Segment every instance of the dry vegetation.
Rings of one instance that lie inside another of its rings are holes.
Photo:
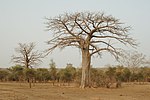
[[[0,83],[0,100],[149,100],[150,96],[150,84],[141,85],[131,84],[130,85],[124,84],[122,88],[115,89],[99,88],[90,88],[82,89],[75,87],[65,87],[53,86],[49,83],[37,83],[31,89],[29,88],[27,83]]]

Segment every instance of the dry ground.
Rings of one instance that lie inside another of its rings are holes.
[[[21,87],[19,83],[2,83],[1,81],[0,86],[0,100],[150,100],[150,85],[125,85],[121,88],[117,89],[96,88],[92,88],[82,89],[75,87],[67,87],[51,86],[51,84],[49,83],[38,83],[33,87],[31,89],[29,88],[27,83],[21,83]]]

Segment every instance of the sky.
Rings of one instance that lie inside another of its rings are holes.
[[[11,57],[15,52],[14,48],[18,47],[18,43],[25,43],[36,42],[36,50],[42,51],[48,48],[48,46],[45,42],[51,39],[51,32],[45,30],[45,21],[46,23],[45,17],[54,17],[67,12],[71,13],[76,12],[88,11],[99,12],[103,12],[107,15],[111,15],[116,18],[120,19],[120,21],[125,23],[125,25],[133,27],[130,32],[132,37],[136,39],[139,44],[136,50],[141,53],[142,53],[148,57],[150,57],[150,46],[149,42],[150,38],[150,12],[149,14],[150,8],[150,0],[0,0],[0,56],[0,67],[9,67],[15,65],[15,64],[11,62]],[[77,67],[81,67],[81,53],[78,49],[69,47],[63,50],[56,49],[53,53],[49,54],[46,58],[43,59],[43,63],[42,63],[36,67],[49,67],[50,60],[53,59],[57,66],[58,67],[65,67],[67,63],[70,63]],[[92,58],[92,65],[98,67],[104,66],[110,64],[116,64],[115,58],[114,60],[112,56],[106,54],[102,56],[102,58],[98,57]]]

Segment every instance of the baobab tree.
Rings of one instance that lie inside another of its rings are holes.
[[[135,46],[136,44],[133,38],[129,36],[128,32],[130,29],[129,25],[127,27],[122,24],[119,19],[117,19],[110,15],[105,15],[104,13],[96,12],[77,12],[75,13],[65,13],[60,15],[53,18],[46,18],[47,22],[46,23],[46,27],[49,32],[49,30],[53,31],[54,37],[50,39],[47,43],[51,46],[47,50],[48,54],[49,53],[56,48],[60,48],[62,49],[68,46],[73,46],[78,48],[81,50],[82,58],[82,76],[80,88],[85,88],[86,86],[90,86],[90,73],[91,61],[91,57],[96,54],[101,55],[102,51],[106,51],[112,54],[116,59],[119,57],[120,53],[120,49],[116,43],[120,43],[124,45],[128,45]]]
[[[12,56],[12,60],[14,63],[23,65],[25,68],[29,68],[33,66],[34,65],[38,64],[38,63],[43,61],[41,60],[43,57],[41,52],[40,54],[38,50],[36,51],[34,51],[35,47],[35,44],[33,43],[25,44],[27,43],[22,44],[22,43],[17,44],[20,45],[16,48],[15,49],[16,53],[18,53],[18,56],[14,55]]]

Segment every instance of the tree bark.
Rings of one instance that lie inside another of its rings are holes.
[[[88,50],[82,50],[82,72],[81,83],[80,88],[90,87],[90,82],[91,84],[90,79],[90,70],[91,58],[90,54]]]

